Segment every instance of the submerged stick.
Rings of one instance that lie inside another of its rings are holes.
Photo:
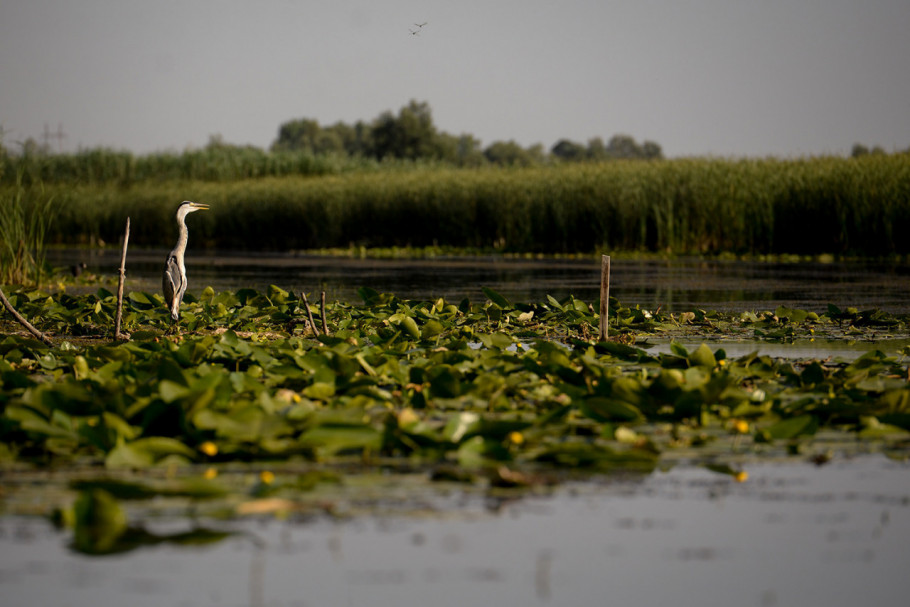
[[[315,336],[319,336],[318,329],[315,323],[311,312],[305,292],[301,292],[301,296],[308,316],[310,327],[311,325],[314,335]]]
[[[326,313],[326,302],[325,291],[321,291],[321,309],[322,323],[323,333],[328,336],[328,331]]]
[[[610,275],[610,257],[603,254],[602,261],[600,297],[600,330],[599,341],[606,341],[608,337],[608,311],[609,297]]]
[[[121,333],[123,294],[125,279],[125,265],[130,229],[130,217],[127,218],[121,257],[121,263],[119,271],[119,281],[117,307],[115,319],[115,328],[114,335],[116,340],[129,340],[129,334]]]
[[[18,313],[6,297],[1,288],[0,291],[0,300],[8,312],[35,337],[49,346],[53,346],[53,342],[45,335],[28,322],[27,320]]]

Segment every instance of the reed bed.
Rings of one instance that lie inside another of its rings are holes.
[[[137,156],[129,152],[101,148],[84,150],[71,154],[9,156],[0,177],[7,182],[19,174],[26,183],[99,185],[116,184],[121,187],[140,186],[147,183],[173,180],[226,182],[254,178],[296,175],[315,176],[376,169],[381,165],[378,161],[341,155],[316,155],[308,152],[288,151],[268,152],[259,148],[216,145],[196,150],[188,150],[181,153],[158,153]]]
[[[192,246],[229,249],[282,250],[341,247],[444,246],[546,253],[582,253],[600,251],[649,251],[688,253],[893,255],[910,253],[910,240],[900,235],[910,233],[910,154],[894,154],[854,158],[762,159],[685,159],[553,165],[514,169],[421,167],[391,171],[367,170],[317,176],[261,177],[230,181],[170,180],[127,187],[115,182],[46,186],[58,202],[59,215],[47,237],[57,243],[117,242],[127,216],[132,218],[131,244],[167,247],[176,233],[172,214],[180,200],[189,199],[210,203],[214,212],[192,217]]]

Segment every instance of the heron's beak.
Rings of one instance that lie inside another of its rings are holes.
[[[210,210],[210,208],[208,204],[202,203],[193,203],[193,207],[198,210]]]

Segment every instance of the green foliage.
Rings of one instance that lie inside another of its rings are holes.
[[[10,334],[0,342],[0,435],[7,457],[27,461],[97,461],[112,469],[242,461],[302,460],[332,462],[378,458],[484,468],[491,466],[550,466],[599,470],[619,468],[653,469],[660,459],[703,444],[708,436],[722,444],[734,435],[755,449],[811,439],[821,428],[848,430],[867,440],[905,440],[909,397],[903,361],[874,350],[852,362],[808,361],[798,365],[755,353],[733,360],[704,343],[691,351],[675,341],[664,355],[626,344],[592,341],[598,319],[590,306],[573,298],[536,304],[514,304],[490,288],[481,304],[409,301],[363,289],[364,305],[331,304],[325,313],[333,334],[313,340],[301,299],[276,287],[266,292],[214,293],[186,304],[183,320],[205,333],[166,338],[167,312],[157,295],[132,293],[125,319],[135,338],[127,343],[92,342],[51,346]],[[843,324],[868,322],[906,333],[906,320],[846,314],[806,317],[798,323],[770,316],[735,319],[708,315],[677,317],[627,308],[611,301],[615,332],[668,332],[682,323],[758,332],[758,327],[789,323],[790,335],[843,331]],[[44,328],[68,334],[98,330],[94,323],[109,324],[112,298],[107,292],[76,298],[18,291],[12,295],[18,307]],[[93,488],[122,495],[135,487],[107,486]],[[106,497],[91,494],[85,503],[106,508]],[[749,439],[731,427],[749,426]]]
[[[52,197],[45,194],[43,188],[36,186],[28,189],[23,186],[19,174],[14,185],[0,188],[0,284],[27,284],[40,285],[45,267],[44,257],[46,236],[56,213]]]
[[[775,359],[755,352],[735,359],[703,342],[691,349],[674,340],[659,354],[632,337],[691,335],[790,340],[800,336],[907,337],[910,318],[831,307],[825,315],[788,309],[726,316],[701,310],[673,316],[609,303],[617,342],[592,341],[598,319],[590,305],[571,297],[538,303],[513,303],[493,290],[484,288],[485,302],[407,301],[367,288],[360,289],[364,304],[331,303],[325,312],[333,334],[314,339],[300,299],[274,285],[267,291],[207,292],[185,304],[183,321],[196,328],[184,337],[165,336],[169,318],[159,295],[130,293],[125,317],[134,338],[128,342],[76,338],[74,333],[100,333],[111,321],[112,295],[106,291],[78,297],[20,290],[11,294],[16,305],[43,328],[70,335],[53,347],[13,334],[0,339],[0,461],[11,477],[10,496],[35,483],[38,467],[67,480],[73,501],[28,498],[29,513],[52,508],[55,522],[73,530],[72,550],[89,555],[113,554],[160,544],[196,545],[222,541],[231,533],[198,526],[206,518],[277,513],[334,514],[338,497],[352,491],[360,504],[371,489],[389,500],[381,484],[402,476],[411,488],[434,483],[461,483],[489,492],[522,491],[556,482],[612,473],[648,474],[680,462],[695,463],[741,483],[747,480],[743,462],[802,455],[821,465],[832,458],[879,450],[906,459],[910,426],[910,391],[906,376],[907,346],[895,357],[873,350],[852,361]],[[146,511],[191,513],[192,527],[173,533],[152,532],[130,521],[144,505]]]
[[[61,213],[48,237],[57,242],[117,241],[126,216],[132,217],[131,243],[157,247],[173,238],[172,202],[188,198],[209,202],[214,209],[193,226],[194,243],[233,249],[306,249],[356,246],[383,247],[432,245],[527,252],[655,251],[681,253],[821,254],[900,255],[910,254],[910,240],[898,237],[910,229],[910,155],[874,156],[853,159],[821,158],[802,160],[700,160],[618,161],[508,169],[416,167],[313,177],[266,178],[232,183],[206,182],[169,182],[133,188],[107,186],[47,188],[60,203]]]

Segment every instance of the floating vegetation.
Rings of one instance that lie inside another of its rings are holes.
[[[93,482],[72,487],[81,496],[66,520],[91,521],[90,513],[117,521],[115,537],[148,542],[181,540],[143,536],[126,525],[113,500],[159,497],[196,500],[239,494],[229,510],[234,514],[327,507],[298,502],[299,494],[321,484],[344,484],[383,469],[416,474],[426,482],[454,482],[473,486],[525,488],[620,470],[644,473],[680,461],[700,463],[745,482],[743,462],[756,457],[797,455],[823,463],[840,454],[877,451],[904,458],[910,446],[910,388],[905,347],[893,356],[874,349],[853,360],[787,360],[760,354],[762,340],[907,338],[908,318],[832,307],[824,315],[790,309],[730,316],[698,310],[675,315],[629,308],[611,300],[613,342],[596,342],[598,318],[591,305],[574,298],[516,305],[489,288],[485,302],[409,301],[361,288],[362,306],[333,302],[324,308],[329,335],[315,335],[303,298],[273,286],[268,291],[204,292],[199,298],[187,297],[181,312],[187,335],[167,336],[168,314],[158,294],[130,292],[122,320],[133,339],[115,343],[109,334],[117,299],[107,290],[79,297],[20,290],[10,296],[17,308],[54,339],[54,347],[20,334],[4,319],[0,354],[0,462],[10,472],[71,465]],[[124,549],[106,535],[80,531],[75,540],[89,553]],[[719,341],[709,347],[707,339],[753,339],[755,352],[730,359]],[[137,480],[117,476],[129,471],[149,471]],[[697,338],[703,343],[687,349],[677,340]],[[662,352],[649,352],[657,341],[669,344]],[[242,481],[228,471],[242,465]]]

